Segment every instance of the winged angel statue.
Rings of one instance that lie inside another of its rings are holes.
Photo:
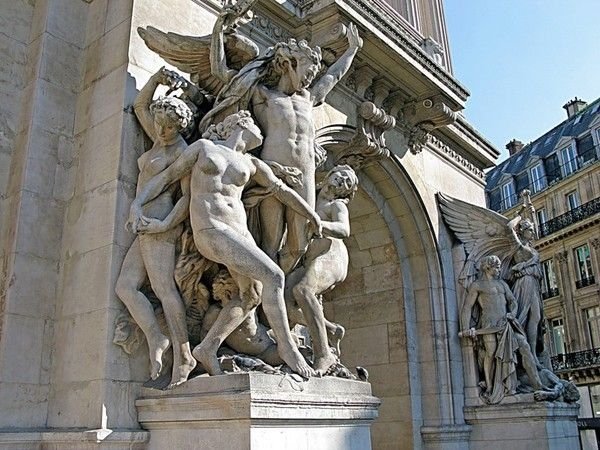
[[[467,292],[462,308],[460,320],[463,330],[458,335],[462,337],[481,338],[477,346],[479,359],[484,376],[482,398],[486,403],[498,403],[508,394],[534,391],[537,400],[560,399],[567,401],[576,401],[578,397],[573,392],[577,390],[572,383],[563,382],[539,363],[537,356],[539,349],[544,350],[540,333],[542,304],[540,284],[541,274],[539,256],[533,245],[535,237],[535,211],[531,203],[528,191],[523,191],[521,208],[513,219],[509,219],[493,211],[438,193],[438,200],[444,220],[464,247],[467,257],[459,276],[459,281]],[[561,391],[559,396],[550,395],[556,390]]]
[[[317,189],[314,172],[325,151],[316,145],[312,108],[321,103],[349,68],[362,43],[354,24],[347,26],[348,49],[327,68],[322,65],[321,49],[293,39],[278,43],[261,55],[256,44],[236,31],[239,24],[251,20],[253,0],[228,1],[208,37],[185,36],[148,27],[137,29],[147,46],[189,77],[190,81],[162,67],[141,90],[133,108],[142,126],[155,145],[138,160],[140,170],[136,198],[131,206],[128,228],[139,235],[126,256],[117,285],[117,294],[126,305],[133,320],[120,320],[114,340],[129,351],[145,337],[150,353],[152,379],[158,379],[163,371],[163,359],[169,346],[174,350],[169,386],[181,385],[196,368],[197,360],[210,375],[223,373],[218,355],[224,342],[234,352],[261,358],[259,363],[238,357],[237,362],[264,368],[285,363],[290,370],[304,377],[344,371],[339,361],[339,340],[344,328],[325,319],[319,303],[321,293],[345,278],[345,267],[338,268],[336,274],[313,274],[314,267],[334,249],[341,254],[345,252],[341,239],[350,233],[346,205],[356,189],[357,179],[351,167],[341,166],[329,172],[326,183]],[[313,358],[307,362],[289,328],[293,323],[307,323],[314,346]],[[168,86],[167,97],[151,100],[159,84]],[[303,307],[304,318],[298,316],[296,302]],[[259,304],[267,320],[261,320],[257,308]],[[328,346],[327,332],[336,340]],[[317,190],[324,191],[317,205]],[[293,314],[288,317],[286,300]],[[291,292],[295,300],[284,297]],[[316,255],[316,247],[325,249]]]

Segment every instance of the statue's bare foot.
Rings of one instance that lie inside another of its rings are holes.
[[[159,376],[162,369],[162,357],[164,352],[168,349],[170,345],[170,341],[167,337],[159,333],[159,335],[155,338],[149,339],[148,342],[151,364],[151,379],[156,380]]]
[[[173,367],[173,372],[171,382],[168,386],[167,389],[173,388],[187,381],[189,374],[193,371],[197,364],[196,360],[192,356],[188,354],[189,356],[183,355],[183,363],[177,367]]]
[[[345,334],[345,328],[341,325],[335,323],[336,327],[330,334],[330,342],[331,346],[335,348],[338,357],[341,356],[340,343],[343,338],[344,338]]]
[[[326,374],[330,368],[332,366],[337,363],[337,359],[332,352],[327,352],[327,354],[323,356],[315,357],[313,367],[318,376],[322,376]]]
[[[278,350],[281,357],[284,361],[292,370],[294,372],[300,375],[305,378],[309,378],[316,375],[315,371],[311,368],[307,362],[297,349],[290,348],[289,350],[283,349],[281,345]]]
[[[221,375],[224,373],[221,368],[216,353],[207,349],[200,344],[194,348],[192,353],[195,359],[199,361],[206,371],[211,375]]]

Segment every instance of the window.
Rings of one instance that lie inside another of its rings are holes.
[[[507,209],[513,206],[516,202],[516,196],[513,182],[512,180],[502,186],[502,205],[503,209]]]
[[[543,173],[542,164],[540,163],[530,169],[530,174],[532,193],[540,192],[545,186],[545,181]]]
[[[551,321],[552,335],[552,350],[554,355],[565,354],[565,336],[563,320],[562,318],[558,318]]]
[[[600,347],[600,307],[596,307],[585,309],[585,313],[587,321],[589,340],[590,344],[592,348],[596,348]]]
[[[591,285],[595,282],[592,271],[592,267],[589,247],[586,243],[585,245],[578,247],[574,249],[576,269],[576,277],[577,275],[576,287],[580,288]]]
[[[575,190],[566,194],[566,201],[567,207],[569,211],[575,209],[581,205],[578,193],[576,190]]]
[[[542,286],[542,295],[544,299],[556,296],[559,294],[558,289],[557,280],[552,259],[548,259],[541,263],[543,273]]]
[[[592,134],[591,133],[584,136],[576,141],[577,145],[578,161],[581,166],[593,161],[596,160],[596,149],[594,145]]]
[[[560,151],[560,155],[562,167],[562,172],[563,176],[567,176],[571,174],[577,170],[577,157],[575,149],[575,146],[572,144],[565,148]]]
[[[545,208],[541,208],[536,211],[539,226],[542,226],[546,221],[547,223],[547,217]]]

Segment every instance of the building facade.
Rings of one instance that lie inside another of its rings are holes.
[[[141,40],[136,28],[149,26],[190,36],[208,36],[224,2],[216,0],[17,0],[0,4],[0,97],[0,385],[0,449],[68,448],[143,448],[150,434],[140,427],[135,403],[148,376],[147,357],[142,350],[131,357],[113,342],[115,321],[125,308],[115,295],[115,283],[126,252],[134,237],[125,230],[129,206],[135,195],[138,157],[150,146],[132,111],[133,100],[143,85],[165,62]],[[346,241],[351,261],[347,279],[327,296],[324,306],[328,318],[347,327],[341,357],[348,367],[363,366],[369,371],[374,394],[382,400],[379,418],[372,427],[373,449],[471,449],[471,428],[465,419],[465,374],[458,322],[460,300],[455,281],[461,264],[452,238],[441,219],[435,195],[439,192],[482,206],[485,202],[484,170],[492,166],[499,153],[459,114],[467,104],[468,92],[453,75],[441,0],[258,0],[253,21],[239,28],[263,49],[289,37],[303,38],[323,48],[327,64],[345,50],[344,24],[355,23],[365,43],[348,73],[313,114],[318,142],[333,155],[347,147],[358,127],[357,108],[368,100],[397,119],[396,127],[385,132],[388,154],[359,171],[360,189],[349,207],[352,233]],[[582,205],[599,192],[597,184],[580,192]],[[593,168],[589,165],[569,175],[575,177]],[[581,281],[573,270],[571,282]],[[590,242],[590,255],[598,255]]]
[[[507,146],[511,156],[488,173],[486,191],[490,208],[508,217],[514,216],[520,206],[519,193],[527,188],[531,193],[531,200],[536,210],[539,238],[535,246],[539,252],[543,271],[542,290],[545,327],[545,342],[555,371],[563,377],[572,377],[581,386],[582,396],[581,417],[600,417],[600,168],[600,99],[588,104],[576,98],[564,106],[568,116],[566,120],[526,146],[514,139]]]

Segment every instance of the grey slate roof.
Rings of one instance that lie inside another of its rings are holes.
[[[596,116],[600,114],[600,97],[572,117],[567,119],[537,139],[524,146],[520,151],[498,165],[487,174],[486,181],[486,191],[489,192],[496,188],[503,174],[508,173],[512,175],[516,175],[522,172],[527,166],[528,162],[532,156],[536,156],[544,158],[553,152],[558,141],[563,137],[576,137],[585,132],[589,127]]]

